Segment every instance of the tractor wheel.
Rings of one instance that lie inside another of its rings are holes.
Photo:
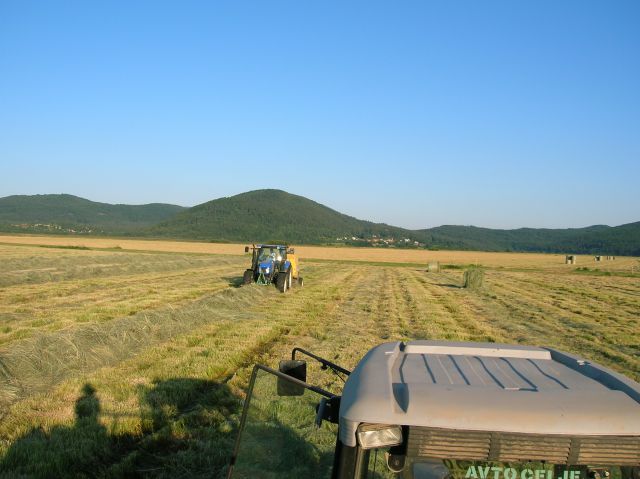
[[[290,268],[289,271],[287,273],[287,277],[288,289],[291,289],[292,285],[292,272]]]
[[[298,286],[302,288],[304,284],[304,282],[303,278],[299,276],[297,279]]]
[[[283,273],[278,273],[276,281],[276,285],[278,289],[281,293],[285,293],[287,289],[288,283],[287,278],[287,274]]]
[[[253,270],[249,269],[248,269],[244,272],[243,279],[243,284],[245,285],[249,284],[253,282]]]

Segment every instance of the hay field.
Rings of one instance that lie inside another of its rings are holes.
[[[479,264],[492,267],[533,268],[557,268],[561,270],[573,269],[582,267],[597,268],[606,271],[640,272],[640,265],[637,258],[619,257],[614,261],[604,261],[596,263],[591,255],[577,255],[577,265],[564,265],[564,255],[556,254],[522,253],[502,253],[467,251],[433,251],[406,249],[357,248],[308,246],[295,246],[297,252],[302,258],[328,260],[406,263],[425,263],[429,261],[437,261],[447,264]],[[21,235],[0,235],[0,244],[65,246],[98,249],[123,249],[136,251],[238,255],[244,254],[244,244],[230,244],[159,240],[148,240],[111,238]]]
[[[637,258],[618,258],[611,272],[592,270],[609,265],[579,262],[575,267],[562,264],[560,256],[459,252],[397,251],[299,247],[306,287],[282,295],[270,287],[237,287],[247,262],[240,245],[164,242],[132,242],[132,252],[125,240],[50,238],[68,246],[73,239],[93,248],[124,248],[120,250],[84,250],[13,245],[3,236],[0,247],[0,477],[49,477],[67,475],[78,477],[222,477],[235,435],[242,399],[253,363],[260,362],[274,367],[295,345],[310,349],[350,369],[370,347],[383,341],[426,338],[515,342],[553,346],[597,360],[640,381],[640,279],[630,268],[639,265]],[[483,288],[472,291],[461,288],[463,271],[454,266],[477,263],[486,267]],[[340,381],[310,364],[310,380],[325,389],[339,391]],[[438,273],[426,273],[427,259],[455,265]],[[11,237],[24,244],[27,237]],[[30,241],[49,241],[30,236]]]

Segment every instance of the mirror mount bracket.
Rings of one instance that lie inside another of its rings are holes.
[[[334,424],[338,424],[339,420],[340,396],[335,396],[330,398],[322,398],[316,408],[316,416],[315,423],[317,427],[320,427],[323,421],[327,421]]]

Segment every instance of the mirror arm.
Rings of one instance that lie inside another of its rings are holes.
[[[346,375],[350,375],[351,371],[347,370],[336,364],[299,347],[293,348],[291,356],[292,360],[296,360],[296,352],[298,352],[314,359],[322,364],[322,369],[326,369],[329,368],[336,372],[338,372]]]

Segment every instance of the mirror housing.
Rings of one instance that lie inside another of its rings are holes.
[[[249,246],[245,246],[245,253],[248,253],[249,251]]]
[[[283,373],[293,378],[306,382],[306,369],[307,363],[303,360],[281,360],[279,364],[279,372]],[[305,388],[284,378],[278,377],[277,388],[277,392],[278,396],[300,396],[304,394]]]

